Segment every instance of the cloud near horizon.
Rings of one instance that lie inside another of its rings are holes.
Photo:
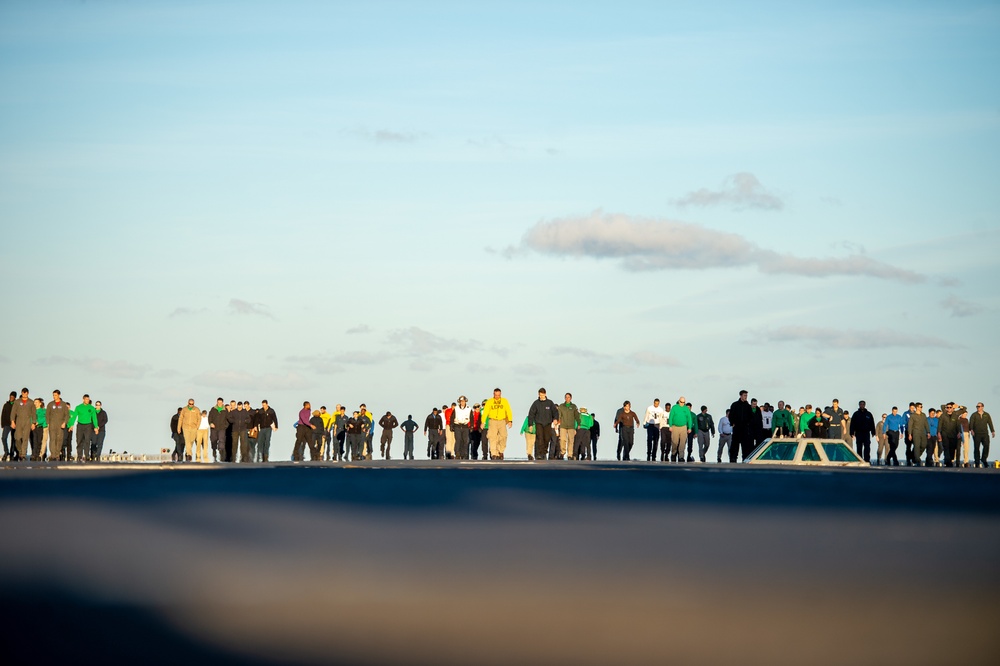
[[[960,298],[954,294],[950,294],[939,303],[942,307],[950,312],[951,317],[961,318],[973,316],[982,313],[985,309],[983,306]]]
[[[753,174],[746,172],[741,172],[726,178],[720,190],[709,190],[705,188],[690,192],[682,198],[673,200],[674,204],[680,206],[709,206],[722,204],[729,205],[738,210],[750,208],[766,210],[781,210],[784,206],[783,200],[768,192]]]
[[[605,212],[599,208],[587,216],[558,218],[540,221],[526,231],[518,245],[506,248],[503,254],[509,258],[527,250],[555,256],[620,259],[622,267],[631,271],[726,268],[753,266],[764,274],[785,274],[809,277],[862,276],[893,280],[912,284],[925,282],[926,278],[921,274],[892,266],[860,254],[852,254],[844,257],[815,259],[784,254],[762,248],[739,234],[713,230],[697,224],[657,218],[648,218]]]
[[[923,348],[958,349],[962,347],[945,339],[930,336],[912,335],[884,328],[863,330],[857,329],[847,330],[827,327],[799,326],[791,325],[769,329],[764,329],[749,332],[752,343],[762,341],[770,343],[791,342],[804,342],[812,346],[836,349],[850,349]]]
[[[90,373],[116,379],[123,379],[138,380],[143,378],[152,370],[152,366],[145,364],[137,364],[121,360],[111,360],[88,358],[77,359],[60,356],[51,356],[35,360],[35,365],[48,366],[73,366],[81,368]]]

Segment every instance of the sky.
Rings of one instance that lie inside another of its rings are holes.
[[[520,423],[541,385],[557,400],[568,390],[605,425],[599,456],[614,457],[610,418],[626,398],[641,413],[655,396],[673,403],[680,394],[719,417],[744,387],[760,401],[852,405],[864,398],[876,414],[909,402],[1000,405],[1000,356],[992,348],[1000,318],[1000,84],[1000,6],[995,2],[544,2],[11,2],[0,3],[0,268],[9,292],[0,368],[9,388],[48,398],[56,387],[75,405],[84,392],[103,402],[110,419],[105,449],[152,453],[169,445],[169,418],[191,396],[205,409],[217,398],[271,402],[280,416],[271,459],[287,459],[294,437],[291,427],[302,401],[423,417],[462,394],[477,402],[501,386]],[[514,436],[507,457],[523,455],[522,439]]]

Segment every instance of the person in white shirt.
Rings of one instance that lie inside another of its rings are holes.
[[[668,461],[671,447],[671,436],[670,427],[668,422],[670,413],[671,403],[664,404],[658,423],[659,429],[660,451],[661,452],[660,459],[663,462]]]
[[[722,452],[725,447],[731,446],[732,440],[733,428],[729,418],[730,410],[727,408],[725,416],[721,418],[718,424],[719,439],[717,455],[717,463],[722,463]]]
[[[210,428],[207,410],[202,410],[199,428],[196,434],[195,441],[194,461],[197,462],[208,463],[207,450],[209,442],[209,436]]]
[[[468,402],[466,396],[461,396],[458,400],[458,404],[453,409],[451,415],[450,429],[453,434],[454,442],[454,453],[456,459],[469,459],[470,447],[470,424],[472,412],[472,408],[468,406]]]
[[[646,428],[647,436],[647,462],[651,462],[656,461],[657,448],[657,444],[660,438],[660,424],[664,410],[660,406],[660,398],[655,398],[652,404],[646,409],[642,427]]]

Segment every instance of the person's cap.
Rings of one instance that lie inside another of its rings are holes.
[[[538,393],[547,393],[546,389],[544,387],[538,389]]]
[[[458,398],[459,401],[464,401],[468,402],[468,398],[465,396],[463,395]]]
[[[579,409],[580,413],[588,413],[588,409],[584,407],[582,407]]]

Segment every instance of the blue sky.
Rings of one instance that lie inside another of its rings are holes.
[[[642,410],[655,395],[671,402],[682,393],[720,415],[742,386],[762,400],[854,404],[863,397],[879,411],[911,400],[997,403],[1000,363],[991,346],[997,323],[1000,144],[1000,7],[990,2],[898,3],[465,3],[8,2],[0,5],[0,206],[3,275],[23,297],[18,329],[8,325],[0,368],[11,387],[46,396],[57,386],[75,403],[84,391],[102,400],[110,413],[109,446],[151,452],[165,445],[169,415],[190,395],[206,407],[217,397],[271,401],[289,426],[302,399],[421,415],[463,393],[479,399],[501,385],[521,418],[540,384],[608,417],[627,398]],[[291,429],[283,428],[274,458],[290,449]]]

